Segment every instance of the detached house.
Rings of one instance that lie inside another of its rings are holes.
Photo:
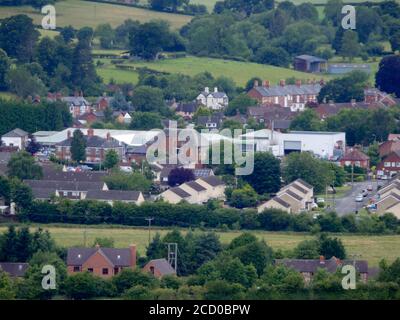
[[[203,92],[202,92],[196,97],[197,102],[213,110],[220,110],[228,106],[229,102],[229,99],[225,92],[219,92],[217,87],[215,87],[213,92],[210,92],[209,88],[207,87],[206,87]]]
[[[29,134],[25,131],[21,129],[17,128],[1,136],[1,140],[5,146],[10,147],[16,147],[20,150],[23,150],[27,146],[29,138]]]
[[[123,144],[116,140],[112,138],[110,134],[108,133],[105,139],[94,135],[94,131],[91,128],[87,130],[87,135],[84,136],[86,143],[86,163],[99,163],[105,160],[105,156],[107,151],[112,150],[116,151],[121,160],[125,153],[125,148]],[[71,150],[72,136],[70,130],[67,133],[67,139],[56,144],[56,155],[59,159],[64,160],[71,160]]]
[[[356,148],[347,148],[343,156],[340,160],[340,165],[343,166],[354,166],[363,168],[368,169],[370,164],[370,158],[364,153],[358,149]]]
[[[122,270],[126,268],[135,268],[136,264],[136,245],[132,245],[128,248],[119,249],[113,248],[102,248],[98,245],[94,248],[69,248],[67,254],[67,271],[69,275],[79,272],[89,272],[104,278],[108,278],[118,274]]]
[[[305,109],[305,105],[309,102],[317,102],[317,97],[324,83],[323,79],[319,82],[314,81],[302,84],[301,80],[296,80],[296,84],[292,85],[287,85],[284,80],[280,81],[279,85],[272,86],[269,81],[263,81],[262,85],[256,80],[252,89],[248,93],[249,96],[258,100],[262,104],[279,104],[281,107],[288,108],[292,111],[302,111]]]
[[[69,108],[70,112],[71,113],[73,117],[78,117],[86,113],[90,112],[91,108],[91,106],[89,102],[82,96],[82,92],[81,91],[78,95],[77,92],[74,96],[64,97],[61,98],[61,101],[65,102]]]

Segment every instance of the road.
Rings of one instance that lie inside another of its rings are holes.
[[[374,195],[376,194],[378,182],[374,181],[366,181],[364,182],[355,182],[352,189],[347,192],[343,197],[335,199],[335,207],[334,209],[340,217],[346,214],[353,213],[368,204],[368,200]],[[355,199],[358,194],[364,189],[367,189],[367,185],[372,185],[374,190],[371,193],[370,191],[368,196],[364,198],[363,202],[356,202]],[[379,185],[383,185],[383,181],[379,181]]]

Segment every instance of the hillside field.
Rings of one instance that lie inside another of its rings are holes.
[[[290,69],[248,62],[240,62],[229,60],[217,59],[201,57],[188,56],[183,58],[161,60],[154,62],[126,62],[125,65],[141,68],[146,67],[158,71],[172,73],[178,73],[192,76],[207,71],[211,73],[214,77],[225,76],[234,80],[236,85],[243,86],[253,77],[257,76],[263,79],[268,79],[273,83],[278,83],[280,79],[286,79],[292,77],[304,80],[313,78],[320,79],[321,75],[316,75],[295,71]],[[118,70],[108,59],[101,59],[104,65],[96,68],[106,82],[112,76],[117,82],[124,81],[127,72],[138,75],[135,71]],[[322,78],[328,80],[332,78],[331,76],[323,75]]]
[[[371,236],[363,235],[337,235],[344,243],[350,258],[353,254],[361,255],[361,259],[367,260],[371,266],[378,266],[379,262],[382,258],[392,261],[400,256],[400,235]],[[141,255],[145,254],[146,247],[148,243],[148,228],[136,228],[112,226],[102,226],[96,227],[88,226],[86,229],[86,242],[88,246],[92,245],[96,237],[109,237],[114,239],[115,247],[126,247],[130,244],[136,244]],[[64,226],[40,225],[43,229],[48,230],[54,238],[58,245],[65,247],[80,246],[84,245],[85,229],[83,226],[74,226],[68,225]],[[312,238],[311,235],[300,233],[250,231],[259,238],[262,239],[275,250],[279,249],[286,250],[292,249],[301,241]],[[220,237],[221,241],[225,244],[229,243],[232,239],[240,235],[241,231],[230,231],[228,232],[217,232]],[[158,232],[162,235],[171,230],[169,229],[151,229],[151,238]],[[0,232],[4,232],[6,226],[0,226]],[[185,233],[188,229],[180,229]]]
[[[58,27],[70,25],[77,29],[86,26],[95,27],[99,24],[105,23],[109,23],[114,27],[122,24],[124,20],[129,19],[145,22],[156,19],[160,19],[169,21],[172,27],[178,29],[190,21],[193,17],[185,15],[166,13],[143,9],[125,6],[77,0],[66,0],[55,3],[56,13],[56,23]],[[2,6],[0,9],[0,19],[10,16],[20,14],[25,14],[31,17],[34,21],[34,23],[40,25],[43,15],[38,11],[29,6]]]

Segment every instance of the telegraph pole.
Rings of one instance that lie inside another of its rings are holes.
[[[151,221],[155,219],[153,217],[149,217],[144,219],[147,221],[148,221],[148,230],[149,234],[148,235],[149,239],[148,240],[150,246],[151,238]]]

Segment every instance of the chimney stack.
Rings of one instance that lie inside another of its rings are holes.
[[[264,80],[263,82],[263,86],[267,88],[271,87],[270,86],[270,81],[268,80]]]
[[[254,80],[254,86],[252,87],[258,87],[259,85],[259,84],[258,80]]]
[[[205,87],[205,91],[204,89],[205,93],[209,93],[209,87]]]
[[[320,264],[325,264],[325,257],[324,256],[320,256],[319,261],[320,259]]]
[[[218,87],[214,87],[214,93],[217,93],[218,91]]]
[[[301,86],[301,80],[296,80],[296,86],[299,87]]]
[[[69,129],[67,132],[67,138],[70,139],[71,137],[71,132]]]
[[[356,99],[351,99],[351,105],[354,106],[356,105]]]
[[[87,131],[87,135],[90,137],[93,137],[94,135],[94,130],[91,128],[90,127]]]
[[[109,131],[106,136],[106,138],[109,142],[111,140],[111,136]]]
[[[280,83],[280,86],[284,87],[285,85],[285,80],[280,80],[279,85]]]
[[[130,253],[130,263],[132,268],[135,268],[136,266],[136,246],[135,244],[131,244],[129,247]]]

